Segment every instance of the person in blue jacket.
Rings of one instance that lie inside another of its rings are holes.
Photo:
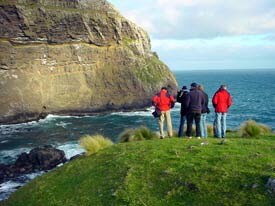
[[[200,127],[201,113],[202,109],[202,105],[204,105],[204,98],[203,93],[199,90],[198,89],[198,84],[192,82],[190,92],[187,94],[185,104],[185,108],[187,108],[187,130],[186,134],[188,138],[192,138],[192,127],[193,121],[195,121],[196,127],[196,136],[199,140],[201,135]]]

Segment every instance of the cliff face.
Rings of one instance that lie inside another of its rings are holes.
[[[127,20],[116,11],[111,4],[103,0],[11,0],[0,0],[0,123],[14,123],[37,119],[49,113],[60,114],[82,114],[118,110],[140,108],[149,105],[152,95],[159,90],[161,86],[166,85],[173,90],[178,86],[173,75],[151,50],[149,37],[143,30]]]

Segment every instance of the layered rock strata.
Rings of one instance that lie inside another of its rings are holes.
[[[166,65],[161,62],[155,54],[151,51],[150,40],[146,32],[120,15],[109,2],[102,0],[0,0],[0,123],[16,123],[39,119],[50,113],[55,114],[72,114],[77,115],[119,110],[127,110],[149,106],[152,95],[160,89],[162,85],[168,86],[172,91],[177,85],[175,78]]]

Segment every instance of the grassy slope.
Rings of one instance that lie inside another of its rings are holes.
[[[265,184],[270,176],[275,176],[274,170],[275,164],[275,137],[259,139],[229,139],[226,144],[222,144],[216,139],[208,139],[209,145],[200,145],[202,140],[191,140],[174,138],[168,139],[118,144],[89,157],[82,157],[56,170],[36,179],[14,193],[8,201],[0,203],[0,205],[28,206],[33,205],[56,205],[65,206],[79,205],[83,206],[88,205],[146,205],[150,206],[171,205],[261,205],[275,205],[275,196],[267,192]],[[260,186],[253,189],[252,185],[256,183]]]

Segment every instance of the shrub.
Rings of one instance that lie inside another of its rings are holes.
[[[97,152],[100,150],[110,146],[113,145],[113,142],[110,140],[106,138],[101,135],[97,135],[91,136],[88,135],[81,137],[79,143],[80,141],[80,146],[82,146],[86,151],[86,155],[88,155],[88,156]]]
[[[214,134],[214,130],[213,125],[208,124],[207,127],[208,136],[213,136]]]
[[[174,130],[173,129],[173,134],[172,132],[173,137],[177,137],[178,135],[178,131]]]
[[[244,122],[241,126],[238,132],[241,137],[255,137],[257,136],[271,133],[271,129],[267,126],[263,124],[259,124],[255,121],[253,120],[249,120],[245,122]]]
[[[261,130],[261,134],[271,134],[272,133],[272,129],[268,126],[263,124],[258,124]]]
[[[157,139],[158,137],[158,135],[157,134],[146,127],[142,126],[142,127],[135,129],[127,129],[119,136],[120,142],[128,142],[137,141],[148,140]]]

